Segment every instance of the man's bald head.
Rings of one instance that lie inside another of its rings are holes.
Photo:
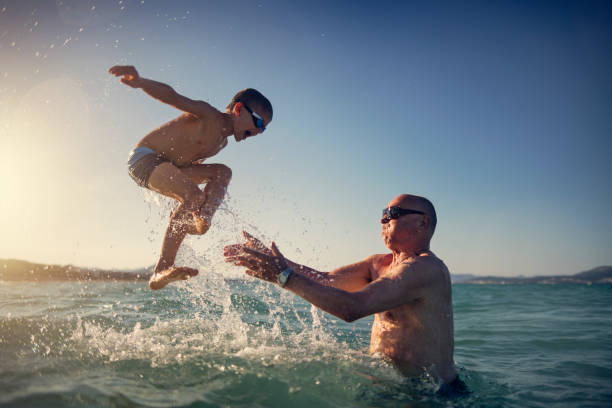
[[[424,212],[429,216],[430,222],[430,229],[432,236],[434,232],[437,224],[437,217],[435,209],[432,203],[426,198],[419,196],[407,194],[403,194],[398,196],[390,202],[389,206],[398,206],[405,209],[409,209],[416,210]]]

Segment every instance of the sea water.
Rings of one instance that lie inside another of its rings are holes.
[[[532,285],[454,285],[453,290],[455,325],[455,358],[459,373],[471,391],[466,397],[446,398],[435,394],[439,384],[427,375],[415,380],[403,379],[387,361],[367,353],[372,317],[348,324],[317,310],[299,298],[275,286],[250,279],[229,279],[214,271],[153,293],[144,283],[104,282],[0,283],[0,406],[5,407],[338,407],[530,407],[612,407],[612,286]]]

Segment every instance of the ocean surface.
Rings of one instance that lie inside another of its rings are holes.
[[[612,285],[599,286],[545,285],[455,285],[453,289],[455,321],[455,359],[459,371],[472,393],[450,399],[436,394],[439,383],[426,375],[418,379],[404,379],[383,359],[366,354],[372,317],[349,324],[316,310],[297,297],[274,286],[248,279],[229,280],[212,272],[154,293],[143,283],[93,282],[12,283],[0,282],[0,407],[454,407],[612,407]]]

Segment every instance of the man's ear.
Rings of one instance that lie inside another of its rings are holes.
[[[422,219],[419,225],[421,227],[425,229],[428,229],[431,223],[431,219],[429,215],[425,215]]]

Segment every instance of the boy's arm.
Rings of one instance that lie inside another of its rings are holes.
[[[192,114],[201,118],[214,116],[218,111],[206,102],[193,100],[177,93],[173,88],[166,84],[148,79],[140,77],[134,66],[114,66],[109,69],[109,73],[116,76],[121,76],[121,82],[133,88],[140,88],[146,93],[152,97],[162,102],[170,105],[178,109]]]

